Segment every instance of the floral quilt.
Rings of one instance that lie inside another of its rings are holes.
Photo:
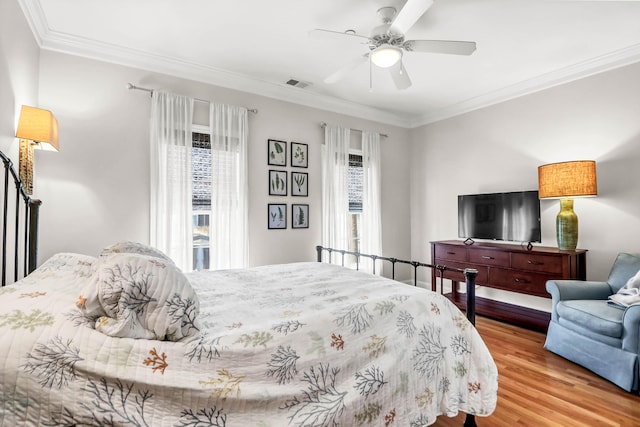
[[[198,297],[197,330],[176,341],[108,336],[96,329],[96,321],[76,306],[82,290],[95,276],[99,258],[74,254],[57,254],[23,280],[0,289],[0,426],[184,426],[275,427],[428,426],[440,415],[455,416],[460,411],[481,416],[490,416],[496,405],[498,381],[497,367],[478,333],[457,308],[439,294],[369,274],[322,263],[298,263],[185,274]]]

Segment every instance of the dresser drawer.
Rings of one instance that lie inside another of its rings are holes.
[[[435,259],[435,265],[442,265],[451,268],[455,268],[463,270],[467,268],[473,268],[479,271],[476,277],[476,284],[486,284],[488,276],[488,268],[485,266],[481,266],[441,259]],[[446,279],[459,282],[465,282],[466,280],[464,273],[455,271],[445,270],[442,276]],[[440,271],[436,270],[436,276],[439,280]]]
[[[513,253],[511,260],[511,267],[515,269],[549,273],[561,275],[562,273],[562,258],[557,256],[538,254]]]
[[[435,248],[435,258],[439,259],[457,261],[467,261],[467,248],[458,246],[448,245],[437,245]]]
[[[475,264],[481,264],[493,266],[510,267],[510,253],[508,252],[491,250],[487,249],[469,249],[469,262]]]
[[[545,288],[546,282],[550,278],[548,275],[539,273],[498,268],[490,268],[488,277],[492,287],[498,288],[514,292],[535,295],[545,297],[550,297]]]

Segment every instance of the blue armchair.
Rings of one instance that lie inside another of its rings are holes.
[[[618,291],[633,276],[640,270],[640,254],[619,253],[606,282],[567,280],[548,280],[545,287],[552,297],[552,313],[545,343],[545,348],[596,373],[627,391],[638,391],[639,381],[639,371],[640,305],[632,305],[626,308],[615,307],[608,303],[608,297]]]

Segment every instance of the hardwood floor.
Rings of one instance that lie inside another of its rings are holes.
[[[568,427],[620,426],[629,427],[640,427],[640,396],[628,393],[587,370],[543,348],[545,334],[524,329],[478,316],[476,326],[492,354],[499,370],[499,382],[498,403],[495,411],[490,417],[475,417],[479,427],[547,426]],[[434,425],[439,427],[462,426],[464,421],[464,413],[452,418],[440,417]]]

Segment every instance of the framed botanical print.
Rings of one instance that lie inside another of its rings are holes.
[[[268,229],[286,229],[287,219],[287,208],[286,204],[268,204]]]
[[[286,166],[287,152],[287,142],[273,139],[268,139],[268,165],[281,166]]]
[[[287,171],[281,170],[269,170],[269,195],[286,196],[287,194]]]
[[[308,174],[300,172],[291,172],[291,196],[308,196]]]
[[[308,167],[308,145],[303,143],[291,142],[291,159],[290,163],[292,167],[301,167],[305,168]]]
[[[292,228],[309,228],[309,204],[292,204]]]

